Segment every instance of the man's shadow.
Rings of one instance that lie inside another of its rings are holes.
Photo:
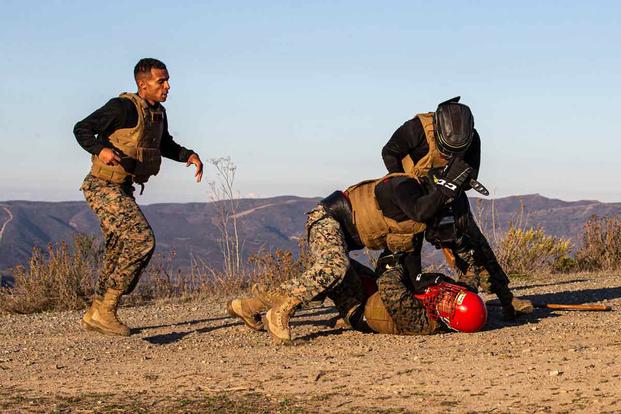
[[[223,317],[218,317],[192,320],[188,321],[157,325],[146,326],[132,329],[132,333],[140,333],[143,331],[154,329],[169,327],[188,325],[193,325],[201,323],[217,321],[222,320],[229,318],[228,316],[221,316]]]
[[[621,298],[621,287],[604,288],[576,290],[521,296],[523,298],[531,300],[534,304],[539,305],[555,303],[558,304],[586,304]],[[502,309],[497,299],[488,303],[489,318],[485,330],[493,330],[502,328],[506,326],[515,326],[529,323],[534,324],[545,318],[561,316],[562,312],[573,312],[565,310],[561,311],[552,309],[535,307],[534,312],[530,314],[522,315],[511,321],[502,321]]]
[[[232,321],[221,325],[194,329],[182,332],[173,332],[165,334],[160,334],[148,336],[141,339],[155,345],[165,345],[177,342],[183,339],[184,337],[193,333],[208,333],[213,331],[243,324],[239,319],[228,316],[223,316],[215,318],[196,320],[163,325],[144,327],[132,330],[132,333],[138,333],[144,330],[172,326],[191,325],[206,322],[210,322],[228,319]],[[334,308],[322,306],[305,310],[297,320],[292,321],[291,326],[307,324],[310,323],[315,324],[316,322],[323,323],[323,321],[307,321],[299,318],[305,318],[321,315],[334,312]]]
[[[146,337],[142,338],[144,340],[152,344],[157,345],[166,345],[181,341],[184,337],[193,333],[207,333],[212,331],[242,324],[241,322],[232,322],[230,323],[226,323],[222,325],[206,327],[183,332],[173,332],[165,334],[159,334]]]

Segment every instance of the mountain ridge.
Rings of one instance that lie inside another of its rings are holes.
[[[33,246],[45,247],[49,243],[72,240],[78,233],[93,234],[101,237],[98,221],[85,202],[79,201],[58,202],[12,200],[0,202],[0,268],[5,270],[19,264],[26,264]],[[539,194],[525,194],[492,199],[471,198],[470,202],[473,213],[486,233],[490,235],[504,231],[511,222],[523,227],[540,226],[549,234],[572,239],[575,244],[579,244],[582,227],[591,215],[608,216],[621,214],[621,203],[605,203],[594,200],[565,201],[546,197]],[[217,226],[217,216],[223,202],[192,202],[188,203],[157,203],[140,205],[154,230],[158,241],[157,252],[164,254],[175,251],[175,263],[181,267],[188,266],[196,257],[219,268],[223,260],[219,244],[220,233]],[[297,251],[297,240],[304,235],[305,214],[321,199],[286,195],[266,198],[247,198],[237,200],[236,214],[244,259],[261,249],[283,249]]]

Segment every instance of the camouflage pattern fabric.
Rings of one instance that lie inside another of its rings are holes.
[[[155,248],[155,239],[153,231],[133,197],[133,188],[130,183],[122,184],[116,184],[95,177],[89,174],[82,183],[81,189],[88,204],[100,221],[101,228],[105,239],[105,254],[102,271],[97,286],[96,294],[103,295],[108,288],[121,290],[126,294],[131,292],[135,287],[142,272],[147,265]]]
[[[378,280],[379,294],[386,309],[392,318],[397,329],[397,334],[404,335],[414,335],[431,334],[437,331],[440,325],[434,320],[430,319],[421,301],[415,298],[411,290],[407,288],[405,278],[406,276],[403,267],[399,265],[391,268],[385,271]]]
[[[294,297],[306,305],[319,295],[336,286],[344,280],[349,266],[348,248],[345,241],[345,236],[338,221],[328,215],[322,205],[318,205],[308,213],[306,224],[306,230],[308,237],[310,256],[310,267],[300,275],[281,284],[279,290],[283,293]]]

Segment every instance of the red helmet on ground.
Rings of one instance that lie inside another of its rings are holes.
[[[449,328],[456,331],[469,333],[476,332],[482,329],[487,320],[487,309],[482,299],[475,293],[469,291],[464,287],[450,283],[444,282],[437,285],[430,286],[424,294],[414,296],[422,301],[431,319],[438,319],[445,323]]]

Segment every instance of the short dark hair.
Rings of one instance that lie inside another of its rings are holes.
[[[165,64],[159,60],[152,58],[143,58],[138,61],[134,68],[134,78],[137,80],[140,75],[144,74],[149,75],[152,69],[162,69],[166,70],[167,69]]]

